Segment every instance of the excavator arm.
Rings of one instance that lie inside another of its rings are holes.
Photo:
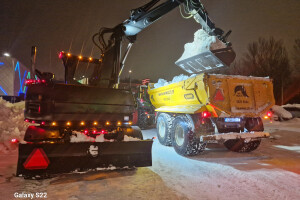
[[[211,36],[216,36],[217,38],[224,46],[220,49],[214,49],[211,53],[210,51],[176,63],[176,64],[189,73],[199,73],[228,65],[234,60],[235,56],[230,43],[226,41],[227,38],[231,31],[224,35],[224,31],[219,28],[216,28],[214,23],[210,19],[204,7],[200,1],[196,0],[168,0],[158,5],[159,0],[153,0],[148,3],[138,8],[132,10],[129,18],[113,28],[102,28],[92,37],[95,44],[101,51],[101,66],[95,70],[90,83],[101,87],[110,88],[116,87],[119,82],[119,78],[123,70],[125,61],[132,46],[136,39],[137,34],[159,19],[163,16],[171,11],[178,6],[183,5],[185,11],[195,18],[195,20],[201,24],[203,29]],[[125,52],[122,55],[122,43],[126,37],[129,43]],[[110,34],[108,41],[105,40],[105,35]]]
[[[131,10],[131,14],[129,19],[124,21],[123,25],[125,28],[124,32],[126,36],[132,36],[136,35],[141,31],[159,19],[163,16],[168,13],[182,4],[184,4],[185,9],[187,9],[208,33],[208,34],[216,36],[223,42],[226,43],[226,39],[229,32],[223,36],[224,31],[219,28],[216,28],[214,24],[209,17],[207,12],[201,2],[199,1],[194,2],[193,0],[169,0],[155,7],[154,6],[161,0],[152,0],[152,1],[141,7]]]

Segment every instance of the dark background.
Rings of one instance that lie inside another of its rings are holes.
[[[63,78],[63,67],[57,55],[62,50],[85,56],[99,57],[99,51],[94,46],[91,39],[92,35],[98,31],[100,27],[112,27],[120,23],[129,17],[129,11],[146,3],[151,0],[0,0],[0,52],[8,51],[25,65],[30,67],[30,50],[32,45],[38,46],[37,68],[43,71],[51,71],[56,73],[56,77]],[[288,51],[291,51],[295,39],[300,37],[300,0],[201,0],[216,25],[226,31],[231,30],[233,31],[229,39],[232,43],[237,55],[237,60],[241,59],[246,50],[248,43],[255,41],[260,37],[268,38],[273,35],[275,39],[283,39]],[[193,41],[193,33],[201,27],[194,19],[182,19],[178,8],[177,8],[140,33],[129,55],[122,77],[128,77],[128,70],[132,69],[132,78],[142,79],[151,78],[153,82],[160,78],[164,78],[170,80],[173,76],[185,73],[173,63],[183,54],[184,44]]]

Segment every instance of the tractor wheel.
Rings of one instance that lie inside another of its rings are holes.
[[[202,144],[200,143],[200,139],[196,137],[194,131],[193,133],[192,128],[187,117],[183,116],[177,116],[174,121],[172,129],[172,143],[175,150],[178,154],[185,156],[190,156],[197,155],[197,154],[205,149],[206,144]]]
[[[137,138],[141,140],[143,140],[143,137],[142,132],[140,128],[136,126],[133,126],[125,132],[124,131],[124,135],[126,135],[130,137]]]
[[[169,114],[163,113],[161,113],[158,117],[156,126],[158,134],[157,134],[159,142],[163,145],[167,146],[171,146],[172,145],[171,136],[172,118]]]
[[[138,114],[139,112],[138,117],[138,125],[142,130],[147,128],[148,126],[147,122],[147,118],[143,111],[139,111]]]
[[[247,142],[246,143],[244,139],[232,139],[224,142],[224,146],[231,151],[236,152],[250,152],[256,149],[257,149],[260,144],[261,140],[259,139]]]

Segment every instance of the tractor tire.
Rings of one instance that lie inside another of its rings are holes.
[[[133,126],[130,128],[125,132],[124,131],[124,135],[126,135],[130,137],[137,138],[141,140],[143,140],[143,137],[141,129],[137,126]]]
[[[172,116],[169,116],[171,115],[165,113],[161,113],[157,118],[157,121],[156,126],[158,134],[157,135],[159,142],[163,145],[168,146],[172,146],[171,136],[172,120]]]
[[[146,114],[145,116],[144,112],[140,112],[139,110],[138,119],[138,125],[142,130],[147,129],[148,126]]]
[[[206,144],[202,144],[200,143],[200,139],[196,137],[191,126],[187,117],[185,116],[177,116],[174,121],[173,123],[172,132],[172,144],[176,152],[181,155],[186,156],[192,156],[197,155],[197,154],[205,149]]]
[[[224,146],[231,151],[235,152],[239,152],[241,153],[246,152],[250,152],[256,149],[257,149],[260,144],[261,140],[260,139],[252,141],[247,142],[246,143],[244,139],[232,139],[224,142]]]

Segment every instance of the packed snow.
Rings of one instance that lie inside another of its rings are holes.
[[[15,147],[11,144],[11,139],[16,139],[21,142],[23,141],[23,138],[26,130],[28,126],[28,124],[24,122],[24,114],[25,103],[21,102],[13,104],[6,101],[1,98],[0,99],[0,152],[5,152]]]
[[[210,46],[211,44],[216,42],[216,36],[209,36],[206,31],[202,30],[204,29],[198,29],[194,34],[194,41],[191,43],[186,43],[184,46],[184,51],[182,55],[176,62],[178,62],[180,61],[188,58],[210,50]]]
[[[289,111],[285,110],[284,107],[276,105],[275,104],[272,108],[272,110],[276,116],[277,115],[280,118],[282,118],[286,120],[291,119],[292,119],[293,116],[292,115]]]
[[[284,108],[295,108],[300,109],[300,104],[287,104],[282,106]]]
[[[188,76],[186,75],[180,74],[180,75],[173,77],[172,81],[170,81],[168,82],[167,80],[163,79],[159,78],[161,79],[158,79],[158,82],[154,84],[154,88],[158,88],[164,86],[174,83],[176,83],[187,79],[193,77],[197,75],[195,74],[190,75],[192,76]]]

